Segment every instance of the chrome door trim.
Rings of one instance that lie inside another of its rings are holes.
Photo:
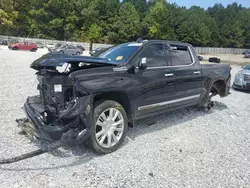
[[[171,77],[175,75],[173,73],[169,73],[164,75],[166,76],[164,77]]]
[[[165,106],[166,105],[175,103],[188,100],[198,98],[200,97],[200,94],[196,95],[191,96],[178,99],[167,101],[159,103],[152,104],[150,105],[143,106],[138,108],[139,111],[144,110],[145,110],[161,106]]]

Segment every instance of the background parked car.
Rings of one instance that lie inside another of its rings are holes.
[[[242,53],[243,55],[248,54],[250,54],[250,50],[247,50]]]
[[[15,44],[21,42],[17,39],[12,39],[8,40],[8,42],[9,46],[11,44]]]
[[[218,63],[222,62],[221,61],[220,58],[215,57],[211,57],[210,59],[209,57],[209,62]]]
[[[76,47],[82,49],[80,50],[85,51],[85,48],[81,45],[76,45]]]
[[[250,58],[250,51],[244,54],[244,58]]]
[[[8,45],[8,41],[4,39],[0,39],[0,45],[6,45],[7,46]]]
[[[50,52],[52,52],[56,49],[59,48],[64,45],[66,44],[58,43],[54,45],[53,46],[48,48],[49,53]]]
[[[33,52],[37,51],[37,45],[35,43],[31,42],[22,42],[18,43],[9,45],[9,49],[14,50],[22,50],[35,51]]]
[[[55,46],[55,44],[54,44],[50,43],[52,44],[47,44],[47,47],[48,49],[56,47]]]
[[[246,90],[250,91],[250,64],[248,65],[244,66],[243,65],[242,70],[241,70],[236,74],[235,79],[233,83],[233,88],[235,89],[239,89]]]
[[[44,45],[40,42],[36,42],[38,48],[44,48]]]
[[[83,53],[82,49],[75,47],[77,46],[71,45],[64,45],[58,48],[56,48],[52,51],[54,52],[57,52],[61,54],[74,55],[78,55],[83,54]]]
[[[103,51],[104,50],[108,48],[99,47],[101,48],[96,48],[96,49],[89,52],[90,55],[93,56],[99,52]]]
[[[205,59],[201,56],[198,56],[199,61],[203,61]]]

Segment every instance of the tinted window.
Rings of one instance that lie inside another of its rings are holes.
[[[110,62],[120,63],[124,63],[127,62],[127,61],[137,50],[140,46],[140,44],[135,43],[132,43],[128,44],[124,44],[109,48],[105,50],[100,52],[97,56],[97,57],[104,58],[108,59]]]
[[[71,45],[70,46],[69,44],[68,49],[76,49],[76,47]]]
[[[192,64],[192,58],[190,53],[187,47],[186,46],[176,45],[171,45],[172,49],[171,48],[169,55],[170,53],[172,64],[172,66],[184,65],[188,65]]]
[[[55,47],[59,47],[63,45],[59,43],[55,45]],[[49,44],[52,45],[54,44]]]
[[[145,49],[141,55],[142,58],[145,57],[147,58],[147,66],[150,67],[167,66],[167,62],[166,53],[163,44],[152,44]]]

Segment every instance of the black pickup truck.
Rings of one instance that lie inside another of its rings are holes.
[[[19,120],[18,123],[22,130],[26,132],[50,141],[62,140],[62,142],[73,144],[77,144],[84,143],[91,148],[100,153],[107,153],[115,151],[123,141],[129,126],[133,126],[135,120],[157,115],[169,111],[191,106],[198,106],[206,108],[211,108],[213,104],[211,98],[217,94],[223,97],[229,95],[231,75],[231,67],[227,64],[211,64],[201,65],[192,46],[185,43],[155,40],[151,41],[132,42],[118,45],[107,49],[96,57],[70,56],[59,54],[47,54],[38,59],[31,64],[31,68],[37,70],[38,88],[40,95],[38,96],[29,97],[25,103],[24,108],[28,118]]]

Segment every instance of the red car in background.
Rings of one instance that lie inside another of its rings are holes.
[[[22,50],[35,51],[33,52],[37,51],[37,45],[35,43],[31,42],[19,42],[21,43],[17,43],[9,45],[9,49],[14,50]]]

